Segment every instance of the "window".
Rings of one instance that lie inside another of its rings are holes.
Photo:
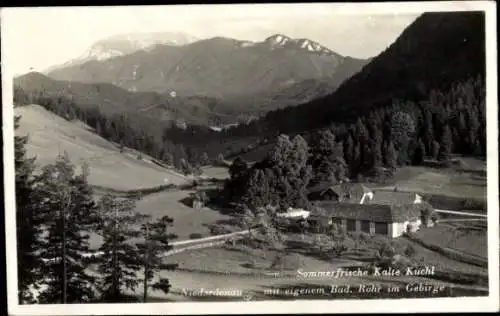
[[[356,231],[356,220],[350,219],[348,219],[347,222],[347,231],[349,232]]]
[[[387,235],[388,233],[388,224],[384,222],[375,222],[375,232],[376,234],[380,234]]]
[[[370,233],[370,221],[363,220],[362,222],[361,220],[361,231],[366,233]]]

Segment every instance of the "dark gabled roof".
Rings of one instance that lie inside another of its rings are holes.
[[[345,182],[340,184],[336,184],[332,185],[332,183],[328,181],[322,181],[308,188],[309,192],[324,191],[330,189],[340,194],[349,192],[354,193],[361,194],[373,191],[362,184],[358,183]]]
[[[416,197],[416,193],[408,192],[390,191],[386,191],[383,190],[379,191],[373,191],[373,199],[367,199],[365,203],[368,204],[391,205],[402,205],[411,204],[415,201]]]
[[[317,204],[315,204],[319,207],[324,209],[326,214],[318,216],[321,217],[334,217],[347,219],[364,220],[379,222],[386,222],[390,223],[395,222],[403,222],[415,217],[420,217],[420,210],[417,205],[408,205],[394,206],[388,205],[366,204],[340,203],[325,201]]]
[[[309,187],[308,190],[309,193],[318,192],[322,192],[332,186],[332,183],[328,181],[322,181],[318,183],[317,183],[312,186]]]
[[[320,194],[324,194],[326,191],[330,190],[335,193],[339,196],[344,197],[347,193],[349,196],[349,200],[359,203],[364,194],[372,191],[363,185],[358,183],[344,183],[329,187]]]
[[[319,193],[322,195],[323,195],[328,192],[332,192],[336,194],[337,196],[341,196],[342,195],[342,191],[338,190],[339,189],[335,186],[331,186],[324,189],[324,190]]]

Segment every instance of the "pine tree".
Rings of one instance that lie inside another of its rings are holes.
[[[182,170],[184,166],[183,165],[183,161],[186,161],[187,163],[187,155],[184,146],[181,144],[179,144],[175,146],[174,157],[174,167],[179,170]]]
[[[87,302],[93,299],[95,294],[94,285],[95,279],[86,271],[87,265],[82,255],[89,252],[88,233],[95,226],[96,216],[96,207],[92,197],[92,191],[87,182],[87,173],[76,174],[67,154],[58,157],[55,163],[45,166],[37,180],[36,192],[42,197],[38,211],[42,215],[47,237],[43,239],[44,244],[40,254],[46,263],[41,267],[48,289],[40,294],[40,302],[45,303],[64,303]]]
[[[207,152],[203,152],[200,158],[200,164],[203,166],[209,165],[210,164],[210,160],[208,155]]]
[[[425,155],[426,157],[425,146],[422,140],[420,139],[418,143],[418,145],[414,153],[413,160],[413,164],[417,165],[421,165],[424,161]]]
[[[397,153],[392,142],[389,142],[387,146],[385,154],[386,166],[390,169],[394,170],[396,168],[397,164]]]
[[[173,220],[167,216],[165,216],[155,221],[144,223],[141,228],[141,234],[145,241],[136,244],[141,258],[142,258],[141,262],[144,273],[143,286],[143,302],[147,302],[149,288],[161,291],[165,294],[169,292],[171,286],[168,279],[159,277],[157,281],[153,283],[151,283],[160,271],[165,270],[171,270],[176,268],[177,264],[167,264],[163,263],[164,253],[172,248],[169,241],[178,237],[174,234],[168,233],[167,228],[173,225]]]
[[[316,134],[311,143],[311,165],[314,171],[314,182],[317,183],[323,181],[331,182],[332,184],[338,182],[337,176],[343,174],[344,170],[337,170],[344,168],[343,164],[345,164],[343,153],[343,149],[336,143],[334,134],[329,130],[324,130]]]
[[[449,127],[450,126],[446,124],[443,128],[441,139],[440,148],[438,158],[440,160],[445,160],[449,158],[452,151],[453,141],[451,131]]]
[[[127,300],[122,290],[127,289],[133,291],[139,284],[136,273],[141,269],[141,265],[136,248],[128,242],[131,238],[135,238],[139,236],[140,232],[137,228],[140,222],[144,217],[135,213],[135,201],[130,199],[117,199],[110,195],[105,195],[99,201],[99,214],[98,231],[103,238],[103,243],[99,249],[102,254],[97,261],[98,265],[98,270],[101,276],[100,283],[101,300],[105,302],[121,302]]]
[[[354,151],[353,160],[350,165],[351,167],[351,174],[355,174],[354,175],[359,173],[361,169],[361,148],[359,143],[357,143],[354,148]]]
[[[355,150],[355,146],[354,141],[350,133],[349,133],[347,137],[347,138],[344,151],[345,155],[345,159],[347,164],[350,165],[354,162]]]
[[[336,180],[339,181],[343,181],[347,178],[348,174],[347,164],[344,158],[344,152],[343,148],[344,148],[343,144],[339,141],[335,146],[334,151],[332,155],[331,160],[333,160]]]
[[[404,112],[398,111],[393,114],[391,118],[391,138],[398,153],[397,158],[398,163],[402,164],[406,164],[408,161],[408,152],[410,141],[415,131],[415,124],[410,114]]]
[[[433,123],[432,114],[429,109],[425,109],[424,112],[424,127],[423,125],[424,131],[424,137],[425,141],[424,145],[426,146],[426,151],[431,152],[432,152],[432,148],[434,139],[434,130]]]
[[[188,175],[193,173],[193,168],[190,163],[186,160],[185,159],[181,159],[180,162],[180,169],[184,175]]]
[[[242,198],[242,203],[252,210],[258,207],[262,207],[270,204],[270,191],[269,184],[265,175],[264,171],[258,169],[253,171],[248,181],[244,196]]]
[[[39,270],[41,263],[38,253],[40,248],[39,242],[41,231],[39,219],[36,209],[36,201],[34,189],[34,178],[33,174],[35,159],[27,157],[25,147],[28,140],[27,137],[15,136],[14,139],[15,153],[14,151],[15,163],[16,217],[16,225],[18,278],[18,295],[20,304],[27,303],[33,303],[35,299],[30,291],[30,287],[37,288],[37,283],[41,277]],[[14,129],[19,129],[20,116],[14,117]]]
[[[437,159],[439,154],[440,148],[440,146],[438,142],[434,140],[432,143],[431,151],[432,149],[431,155],[433,159]]]

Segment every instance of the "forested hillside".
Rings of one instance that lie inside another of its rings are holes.
[[[332,94],[297,107],[269,113],[263,123],[271,129],[283,132],[298,132],[334,122],[355,122],[359,116],[377,108],[390,106],[396,100],[400,100],[417,102],[426,99],[433,90],[445,92],[453,85],[485,74],[485,39],[484,12],[442,12],[440,13],[425,13],[414,21],[387,49],[374,59],[358,73],[346,81]]]
[[[479,156],[486,154],[484,14],[480,13],[425,13],[409,26],[389,48],[371,61],[362,71],[343,84],[335,93],[306,104],[269,113],[265,118],[219,132],[215,132],[204,126],[172,127],[151,126],[147,123],[139,124],[131,118],[122,115],[106,116],[96,108],[82,110],[78,104],[60,107],[57,100],[41,100],[40,104],[58,112],[71,111],[105,137],[145,152],[169,163],[174,161],[179,167],[184,159],[196,165],[215,159],[220,155],[233,156],[257,149],[264,144],[275,142],[277,135],[302,133],[306,141],[314,141],[314,131],[328,128],[343,148],[343,158],[348,164],[350,177],[372,172],[376,166],[393,166],[420,162],[427,156],[444,160],[452,153]],[[259,159],[264,158],[267,152],[263,151]]]

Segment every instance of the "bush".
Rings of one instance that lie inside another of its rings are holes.
[[[407,245],[404,251],[404,255],[409,258],[411,258],[415,256],[416,252],[415,248],[411,245]]]
[[[271,264],[270,268],[272,269],[287,270],[296,270],[301,267],[302,260],[300,258],[297,254],[286,254],[282,255],[276,255],[276,256]]]
[[[487,208],[486,201],[484,200],[468,198],[463,201],[463,208],[469,210],[486,210]]]
[[[198,239],[203,238],[203,235],[199,233],[193,233],[189,235],[189,238],[192,239]]]
[[[439,215],[435,212],[431,214],[430,218],[434,223],[438,221],[439,219]]]
[[[393,246],[390,242],[386,242],[381,245],[380,246],[378,250],[378,257],[383,258],[392,258],[396,253],[396,252]]]
[[[224,226],[216,224],[213,224],[209,226],[210,232],[213,235],[222,235],[226,234],[231,233],[231,230]]]

